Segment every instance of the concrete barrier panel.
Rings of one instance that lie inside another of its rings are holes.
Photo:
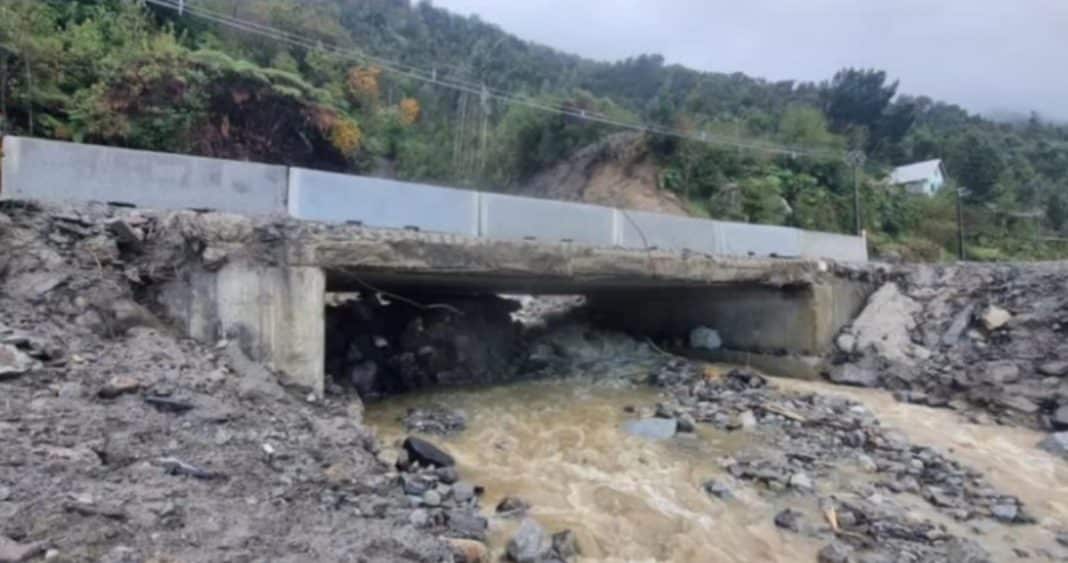
[[[808,231],[801,231],[801,255],[810,258],[824,258],[842,261],[865,262],[869,259],[866,240],[862,237],[831,233]]]
[[[801,256],[800,233],[798,229],[787,227],[728,222],[717,222],[719,226],[719,231],[721,235],[719,253],[734,256],[747,256],[766,257],[770,256],[785,257],[796,257]]]
[[[642,249],[646,246],[669,250],[680,250],[685,249],[712,254],[718,253],[720,234],[718,224],[714,221],[656,213],[624,210],[618,210],[621,237],[619,243],[622,247]]]
[[[538,199],[497,194],[481,193],[481,236],[497,239],[508,239],[512,240],[532,238],[538,241],[549,243],[568,241],[587,245],[610,246],[615,244],[616,235],[615,210],[610,208],[586,204]]]
[[[347,175],[296,168],[291,168],[289,183],[289,212],[292,217],[300,219],[335,222],[358,221],[369,227],[400,228],[416,227],[420,230],[474,236],[478,235],[478,192],[366,177]]]
[[[255,215],[261,214],[286,213],[286,167],[53,141],[6,136],[3,145],[3,198],[32,199],[61,202],[119,202],[147,208],[170,209],[209,209]]]

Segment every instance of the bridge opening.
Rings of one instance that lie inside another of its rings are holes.
[[[614,331],[663,351],[717,361],[747,363],[785,375],[815,377],[834,332],[851,319],[867,297],[867,286],[848,281],[777,286],[750,284],[663,287],[610,285],[584,287],[582,293],[559,294],[566,286],[497,277],[488,280],[461,276],[428,278],[346,271],[327,271],[326,275],[324,372],[327,384],[338,390],[354,391],[367,400],[443,385],[488,384],[520,379],[544,367],[539,337],[565,323],[582,327],[568,337],[582,338],[594,331]],[[693,341],[694,332],[715,331],[715,344]],[[525,298],[505,292],[528,291]]]

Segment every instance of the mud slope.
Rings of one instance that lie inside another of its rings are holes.
[[[0,211],[0,455],[0,561],[48,553],[57,561],[451,561],[449,547],[435,535],[443,529],[415,529],[409,522],[413,510],[396,477],[378,457],[374,438],[361,424],[359,403],[308,398],[304,393],[284,388],[272,372],[248,361],[225,342],[209,348],[176,337],[166,325],[136,301],[188,253],[203,249],[207,242],[182,219],[189,214],[152,215],[106,209],[48,212],[8,203]]]
[[[584,148],[569,158],[536,175],[522,185],[518,191],[524,195],[570,201],[576,201],[643,211],[650,211],[684,216],[688,214],[679,198],[673,193],[659,188],[658,169],[645,148],[639,134],[619,133]]]

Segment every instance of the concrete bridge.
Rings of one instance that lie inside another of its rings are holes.
[[[864,268],[845,267],[844,262],[866,260],[865,240],[859,238],[780,227],[708,221],[579,204],[522,198],[253,164],[6,137],[2,197],[54,201],[101,201],[164,209],[207,208],[244,214],[261,229],[221,229],[213,213],[189,216],[217,241],[161,292],[161,301],[191,336],[208,343],[235,334],[250,357],[270,363],[312,388],[322,391],[325,347],[324,309],[326,293],[382,288],[392,292],[582,294],[602,317],[618,327],[650,334],[685,337],[695,325],[717,328],[729,350],[820,355],[863,304],[868,291]]]

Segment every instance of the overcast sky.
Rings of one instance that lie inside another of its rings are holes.
[[[1068,0],[433,0],[435,5],[463,14],[474,14],[526,39],[596,59],[615,60],[643,53],[661,53],[669,61],[704,70],[743,73],[770,79],[824,80],[844,66],[876,67],[901,80],[900,92],[927,95],[985,113],[994,110],[1035,111],[1068,120]]]

